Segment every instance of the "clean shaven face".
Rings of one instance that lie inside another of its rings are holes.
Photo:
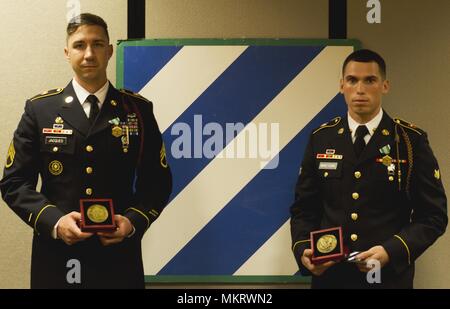
[[[375,62],[362,62],[350,61],[346,66],[340,84],[340,92],[344,95],[350,116],[355,120],[361,123],[366,123],[375,117],[378,113],[381,107],[382,99],[382,95],[388,93],[389,89],[389,82],[381,76],[378,64]]]

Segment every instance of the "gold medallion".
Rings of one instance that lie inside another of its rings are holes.
[[[112,129],[112,135],[115,137],[119,137],[123,135],[123,131],[121,127],[119,126],[114,126]]]
[[[331,234],[327,234],[322,236],[321,236],[317,242],[316,246],[319,252],[322,253],[328,253],[332,251],[336,248],[337,244],[337,240],[335,236]]]
[[[107,210],[105,206],[97,204],[94,204],[88,208],[87,213],[89,220],[95,223],[101,223],[107,220],[107,219],[109,215]]]
[[[387,136],[389,136],[390,132],[386,129],[383,129],[382,131],[382,135]]]
[[[53,160],[55,161],[50,162],[49,166],[49,170],[52,175],[57,176],[61,174],[63,170],[63,166],[61,162],[57,160]]]
[[[62,118],[60,117],[58,117],[55,119],[55,123],[58,124],[63,124],[64,122]]]
[[[383,165],[388,166],[390,166],[392,164],[392,160],[393,160],[389,155],[385,155],[382,159],[382,161]]]

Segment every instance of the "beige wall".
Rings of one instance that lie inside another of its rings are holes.
[[[151,38],[290,38],[322,38],[328,36],[328,13],[327,6],[328,0],[146,0],[146,15],[146,37]]]
[[[365,20],[366,9],[364,0],[349,0],[348,37],[360,39],[365,47],[376,49],[385,56],[392,85],[392,92],[385,100],[384,104],[392,116],[397,115],[414,122],[428,132],[434,151],[440,162],[442,175],[448,192],[450,181],[450,164],[448,136],[450,124],[446,119],[450,114],[448,82],[450,69],[450,42],[449,38],[450,2],[446,0],[421,1],[399,0],[382,0],[382,24],[370,26]],[[6,150],[23,108],[25,98],[54,87],[65,86],[71,76],[71,71],[64,59],[62,50],[65,39],[66,0],[18,0],[14,1],[0,0],[2,9],[0,15],[0,38],[3,43],[0,53],[2,94],[0,108],[0,154],[6,154]],[[147,38],[327,38],[327,0],[147,0]],[[31,231],[3,203],[0,208],[0,288],[21,288],[29,286],[29,263]],[[448,232],[417,263],[416,287],[450,287],[450,262],[445,258],[450,255]],[[101,14],[109,24],[112,42],[126,37],[126,0],[83,0],[81,4],[81,10]],[[111,61],[109,71],[110,80],[115,81],[115,62]]]

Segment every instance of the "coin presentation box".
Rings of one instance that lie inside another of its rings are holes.
[[[81,231],[86,232],[112,232],[116,230],[116,226],[114,216],[114,208],[112,199],[80,199],[80,208],[81,218],[80,227]]]
[[[345,253],[343,244],[342,227],[335,227],[311,232],[310,235],[312,254],[311,262],[314,264],[320,264],[324,263],[328,261],[339,261],[345,257]]]

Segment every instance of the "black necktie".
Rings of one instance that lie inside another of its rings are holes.
[[[97,103],[98,101],[97,97],[94,95],[89,95],[86,100],[88,102],[91,104],[89,115],[89,120],[91,124],[94,123],[95,120],[99,112],[99,108]]]
[[[364,138],[369,132],[366,126],[364,125],[359,125],[355,133],[356,137],[354,144],[355,152],[357,156],[358,158],[366,145]]]

